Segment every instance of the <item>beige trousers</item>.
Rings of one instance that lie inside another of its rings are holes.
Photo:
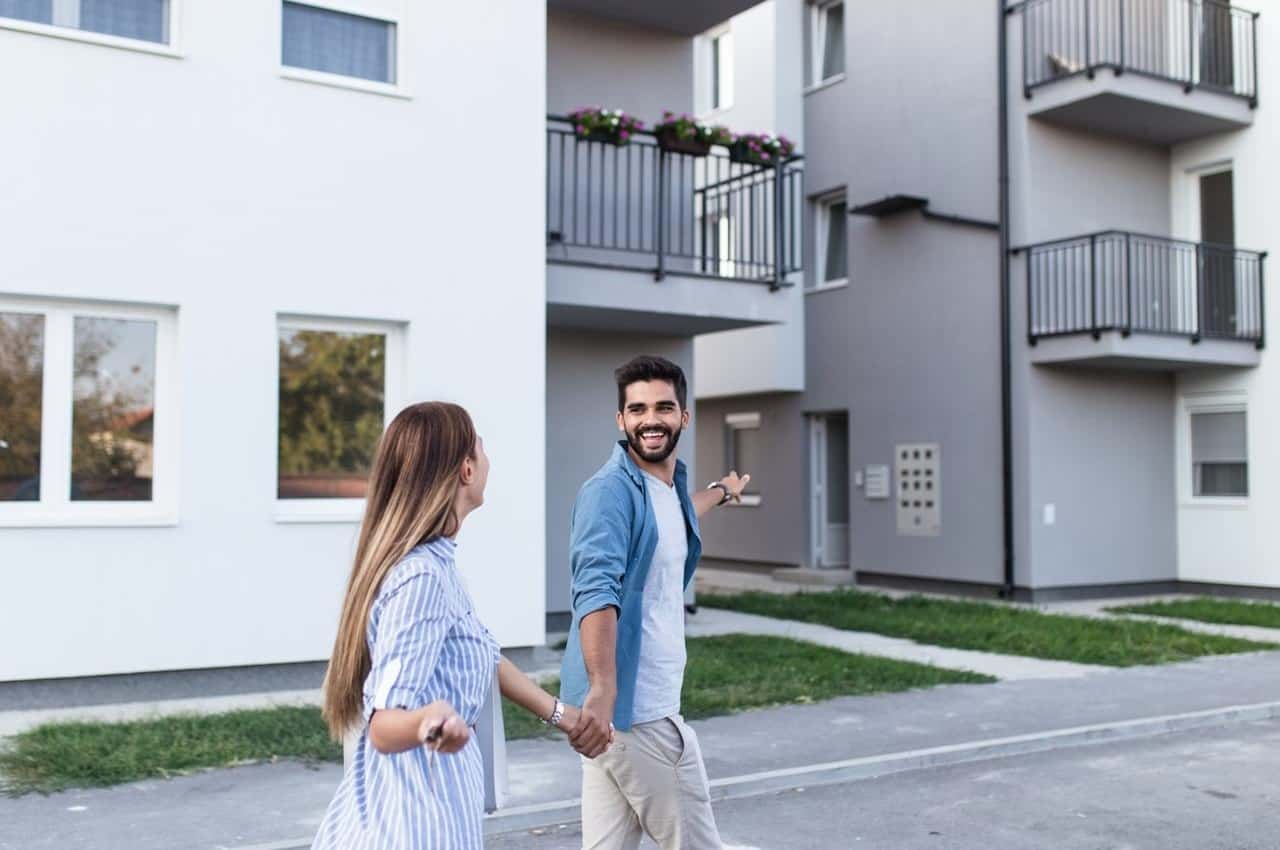
[[[722,846],[710,804],[708,779],[695,733],[678,715],[661,720],[634,726],[629,732],[616,732],[611,749],[594,760],[583,759],[582,824],[584,850],[636,850],[644,832],[663,850],[721,850]]]

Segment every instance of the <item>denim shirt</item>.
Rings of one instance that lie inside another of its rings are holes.
[[[618,609],[616,656],[617,693],[613,721],[616,728],[625,732],[631,728],[637,672],[641,653],[642,601],[645,584],[658,541],[658,532],[644,477],[630,456],[625,441],[620,441],[608,462],[582,486],[574,505],[570,535],[572,621],[561,669],[561,700],[580,707],[587,694],[589,684],[579,637],[579,624],[584,616],[611,606]],[[685,516],[688,539],[688,554],[684,571],[684,587],[688,587],[702,551],[697,519],[688,490],[686,464],[677,460],[674,483]]]

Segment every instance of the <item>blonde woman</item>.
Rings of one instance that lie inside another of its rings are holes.
[[[496,669],[503,695],[564,730],[573,731],[580,713],[540,689],[499,653],[498,645],[477,618],[455,566],[455,538],[468,515],[482,504],[490,464],[468,413],[457,405],[424,402],[405,409],[394,419],[381,440],[371,476],[364,519],[325,683],[324,716],[335,738],[360,730],[354,757],[321,824],[312,850],[419,850],[482,850],[483,767],[480,749],[470,733],[491,691]]]

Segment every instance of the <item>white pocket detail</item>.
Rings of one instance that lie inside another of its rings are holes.
[[[386,703],[392,688],[395,684],[402,669],[402,663],[400,659],[394,658],[387,662],[383,673],[375,692],[373,707],[378,710],[383,710],[388,707]]]

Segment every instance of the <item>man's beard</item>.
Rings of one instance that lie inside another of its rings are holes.
[[[627,433],[628,444],[635,453],[643,460],[650,463],[662,463],[675,451],[680,437],[680,431],[673,432],[668,427],[647,425]],[[654,450],[649,450],[645,448],[640,436],[641,431],[659,431],[666,435],[666,441],[660,449]]]

